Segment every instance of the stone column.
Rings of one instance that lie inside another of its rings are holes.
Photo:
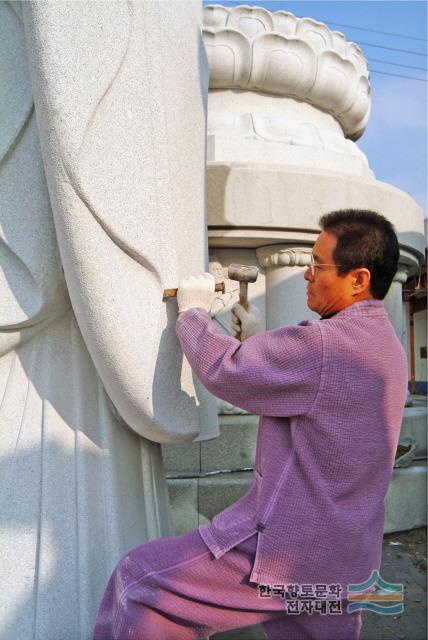
[[[257,249],[257,255],[260,265],[266,269],[266,329],[273,329],[281,326],[295,324],[308,317],[319,317],[308,309],[306,301],[306,289],[303,277],[304,272],[310,263],[310,248],[306,246],[274,245]]]
[[[402,295],[403,285],[407,280],[409,273],[409,266],[407,265],[399,264],[399,266],[387,295],[384,300],[385,307],[387,311],[390,320],[394,327],[398,337],[404,348],[408,351],[407,346],[407,331],[404,304],[403,305]]]

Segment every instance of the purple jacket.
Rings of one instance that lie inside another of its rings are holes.
[[[177,318],[177,332],[182,348],[198,378],[216,396],[260,416],[255,463],[251,484],[246,494],[215,517],[212,523],[198,527],[202,537],[216,558],[258,531],[258,545],[250,581],[266,584],[342,584],[344,598],[348,584],[364,582],[380,566],[384,521],[384,500],[393,467],[407,391],[407,366],[405,352],[396,335],[381,301],[370,300],[356,303],[329,319],[303,322],[297,325],[264,332],[241,343],[217,330],[206,312],[201,309],[189,309]]]

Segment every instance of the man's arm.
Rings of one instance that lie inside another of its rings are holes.
[[[176,330],[181,346],[195,373],[208,390],[221,399],[259,415],[290,416],[308,413],[315,402],[320,382],[322,363],[322,336],[317,323],[287,327],[265,332],[251,337],[242,343],[231,337],[220,334],[203,308],[191,308],[178,316]]]

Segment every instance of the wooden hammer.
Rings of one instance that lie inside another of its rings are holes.
[[[248,310],[248,283],[254,283],[257,279],[259,270],[258,267],[233,263],[228,266],[228,278],[239,282],[240,284],[239,303],[243,306],[245,310]]]

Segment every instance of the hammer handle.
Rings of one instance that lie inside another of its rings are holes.
[[[248,282],[240,281],[239,299],[239,303],[243,306],[245,310],[248,310]]]
[[[170,289],[165,289],[163,292],[163,299],[165,299],[172,298],[177,296],[178,289],[176,288],[172,288]],[[225,286],[224,282],[219,282],[215,284],[215,292],[220,292],[224,294],[225,292]]]

